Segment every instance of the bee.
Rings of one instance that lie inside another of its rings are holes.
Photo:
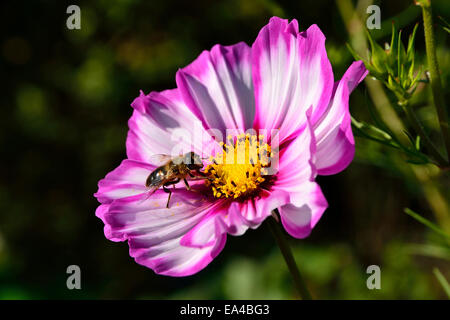
[[[181,156],[173,157],[166,155],[155,155],[151,157],[156,161],[154,162],[165,162],[164,164],[158,167],[149,174],[144,185],[149,189],[146,199],[157,190],[161,187],[165,192],[169,194],[166,206],[168,209],[171,198],[172,192],[168,187],[172,184],[175,189],[175,184],[183,180],[187,190],[191,190],[188,182],[186,178],[189,177],[194,178],[199,176],[203,177],[205,175],[200,170],[203,166],[200,156],[193,152],[189,152]],[[196,172],[196,175],[192,174]]]

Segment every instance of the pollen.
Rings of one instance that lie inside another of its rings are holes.
[[[271,148],[264,140],[264,135],[257,136],[248,134],[241,134],[234,138],[231,136],[227,136],[227,144],[221,143],[223,151],[210,158],[211,164],[207,165],[204,171],[208,178],[206,185],[210,187],[213,193],[216,198],[241,198],[249,196],[257,192],[263,182],[267,181],[267,168],[270,164],[271,154]]]

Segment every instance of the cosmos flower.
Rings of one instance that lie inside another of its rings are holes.
[[[290,21],[274,17],[261,31],[251,47],[244,43],[227,46],[216,45],[209,51],[203,51],[196,60],[176,73],[176,89],[141,95],[132,102],[133,111],[126,143],[127,159],[100,181],[98,191],[95,196],[101,204],[95,214],[105,223],[104,234],[111,241],[128,241],[130,255],[139,263],[150,268],[160,275],[185,276],[193,274],[207,266],[223,249],[228,235],[241,235],[249,228],[256,228],[277,208],[285,230],[295,238],[307,238],[327,207],[327,202],[319,186],[315,181],[316,176],[336,174],[348,166],[354,155],[354,142],[348,105],[350,93],[368,73],[361,61],[354,62],[339,81],[335,82],[331,65],[326,53],[324,35],[316,24],[299,33],[297,20]],[[173,154],[173,149],[180,146],[186,151],[193,151],[204,159],[202,172],[206,178],[189,181],[191,189],[187,189],[182,181],[173,188],[169,208],[166,207],[168,194],[160,188],[148,197],[145,183],[148,176],[157,166],[152,159],[155,154]],[[262,132],[277,132],[275,148],[272,144],[274,137],[262,139]],[[277,169],[268,175],[271,160],[277,156]],[[245,162],[225,160],[235,159],[245,154]],[[217,136],[226,137],[226,142],[219,143]],[[234,135],[227,134],[227,128],[235,131]],[[199,130],[201,139],[193,139]],[[269,155],[265,160],[260,154]]]

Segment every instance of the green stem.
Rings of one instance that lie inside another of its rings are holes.
[[[285,236],[278,223],[273,219],[269,219],[268,223],[270,230],[274,237],[278,245],[287,265],[293,279],[296,288],[300,296],[304,300],[313,300],[298,268],[294,258],[291,250]],[[275,209],[273,213],[277,214],[279,210]]]
[[[436,53],[435,41],[432,20],[432,10],[430,0],[421,0],[417,2],[422,8],[424,27],[426,51],[430,76],[430,81],[432,92],[434,102],[438,117],[440,127],[443,137],[445,146],[447,153],[447,157],[450,158],[450,136],[447,112],[445,104],[439,70]]]

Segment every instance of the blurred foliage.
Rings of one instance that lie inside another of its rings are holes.
[[[0,100],[0,141],[3,152],[0,180],[0,299],[154,298],[221,299],[292,299],[296,297],[286,266],[265,225],[240,237],[230,237],[224,251],[202,272],[188,278],[171,278],[160,276],[137,264],[129,257],[127,243],[112,243],[103,236],[103,223],[93,215],[98,204],[93,196],[99,180],[125,157],[125,141],[132,102],[142,88],[146,93],[175,87],[175,72],[216,43],[227,45],[242,41],[251,44],[272,15],[298,19],[302,30],[314,23],[318,24],[327,37],[326,45],[336,78],[340,78],[353,59],[345,44],[349,39],[345,20],[340,14],[343,2],[316,1],[312,2],[260,0],[246,1],[141,1],[133,0],[81,2],[81,30],[68,30],[65,25],[67,2],[36,1],[8,1],[1,4],[0,50],[2,93]],[[406,206],[435,222],[448,233],[449,173],[437,173],[433,165],[420,167],[405,163],[405,156],[375,141],[357,138],[355,162],[340,175],[318,178],[330,206],[310,237],[304,240],[291,240],[296,258],[315,297],[333,299],[438,299],[447,297],[433,271],[437,267],[445,279],[450,279],[448,244],[403,212]],[[382,27],[373,37],[378,41],[389,41],[392,19],[409,35],[420,20],[420,13],[409,0],[374,2],[381,7]],[[352,115],[363,122],[371,118],[370,107],[377,103],[371,94],[369,79],[352,94],[350,104]],[[436,30],[438,56],[445,88],[450,84],[450,55],[448,51],[448,33],[440,26]],[[424,102],[416,113],[428,129],[438,128],[434,112],[428,103],[430,95],[422,83],[417,85],[417,100]],[[66,289],[66,267],[72,264],[80,265],[82,272],[82,291]],[[368,290],[366,269],[371,263],[381,267],[381,290]],[[423,30],[420,25],[416,34],[415,61],[425,62]],[[450,14],[448,0],[433,1],[434,10],[447,21]],[[370,2],[360,1],[352,3],[363,11]],[[431,138],[439,142],[440,136],[432,134]]]

